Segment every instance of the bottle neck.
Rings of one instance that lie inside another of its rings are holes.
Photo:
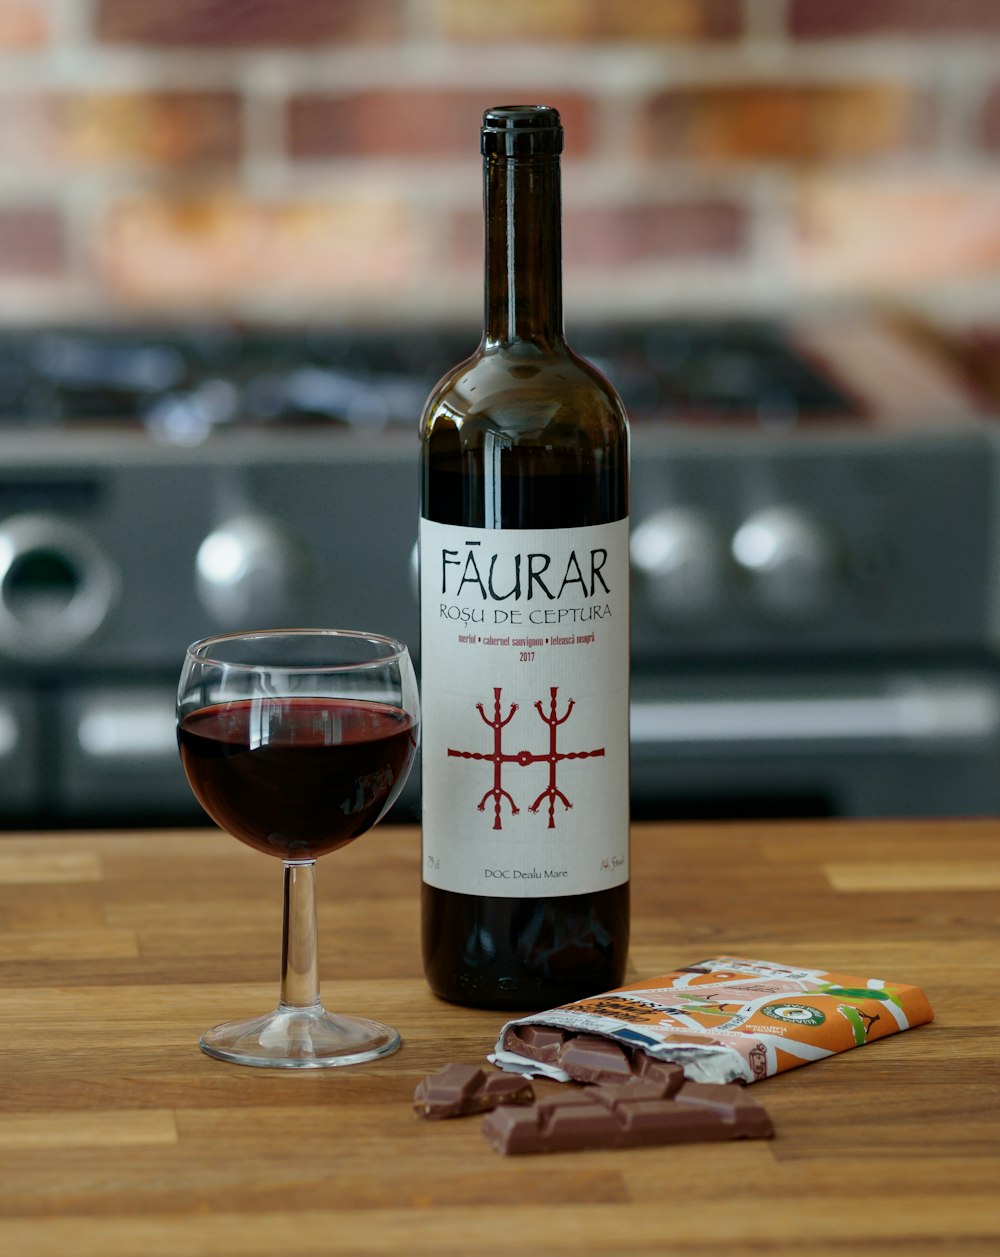
[[[559,157],[550,155],[512,158],[490,155],[484,159],[485,251],[485,301],[484,344],[497,346],[518,341],[534,342],[542,347],[555,347],[563,340],[561,258],[560,183]]]

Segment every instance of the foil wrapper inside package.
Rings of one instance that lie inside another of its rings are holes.
[[[561,1060],[563,1046],[577,1035],[595,1035],[614,1041],[627,1052],[681,1065],[687,1078],[700,1083],[753,1082],[934,1020],[932,1010],[921,988],[888,980],[733,957],[718,957],[505,1024],[490,1060],[506,1070],[567,1081],[574,1077]],[[539,1025],[563,1032],[561,1046],[557,1039],[541,1052],[520,1039],[518,1027]]]

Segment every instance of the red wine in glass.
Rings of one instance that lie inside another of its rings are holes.
[[[400,708],[376,702],[314,697],[264,698],[218,703],[183,716],[178,725],[179,750],[190,786],[204,808],[222,828],[256,850],[286,859],[312,859],[349,844],[377,821],[401,776],[405,778],[413,759],[416,738],[413,718]]]
[[[308,1068],[358,1064],[395,1051],[401,1041],[397,1030],[378,1021],[328,1012],[320,1000],[314,879],[316,859],[344,847],[376,824],[399,795],[416,753],[420,706],[412,663],[404,643],[380,635],[342,630],[283,629],[221,634],[189,646],[178,686],[177,731],[182,764],[195,795],[213,821],[242,842],[283,861],[284,880],[281,982],[278,1007],[262,1016],[219,1024],[201,1034],[200,1047],[209,1055],[234,1063],[267,1067]]]

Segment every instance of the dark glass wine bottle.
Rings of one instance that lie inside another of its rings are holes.
[[[563,335],[559,156],[564,136],[557,110],[542,106],[511,106],[486,111],[482,131],[486,237],[484,334],[478,350],[435,387],[422,417],[421,606],[423,814],[423,955],[429,985],[443,999],[474,1006],[526,1010],[555,1006],[622,983],[628,945],[628,584],[629,436],[622,403],[602,375],[570,349]]]

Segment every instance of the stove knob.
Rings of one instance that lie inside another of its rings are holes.
[[[712,523],[700,513],[687,508],[666,508],[648,517],[633,532],[630,544],[631,558],[645,602],[657,614],[668,620],[683,621],[703,618],[719,611],[726,601],[730,585],[731,563],[722,540]]]
[[[0,525],[0,652],[23,659],[42,659],[68,654],[89,640],[104,624],[119,593],[119,579],[117,571],[99,544],[74,522],[44,513],[26,513],[6,518]]]
[[[783,620],[805,620],[822,613],[829,605],[835,592],[839,560],[835,541],[829,532],[809,514],[794,507],[772,506],[761,510],[748,517],[732,537],[732,552],[735,560],[751,579],[752,595],[762,613]]]
[[[198,549],[195,562],[197,592],[203,606],[222,628],[261,627],[292,623],[297,618],[310,582],[309,564],[305,552],[281,526],[266,517],[247,514],[231,518],[205,537]]]

